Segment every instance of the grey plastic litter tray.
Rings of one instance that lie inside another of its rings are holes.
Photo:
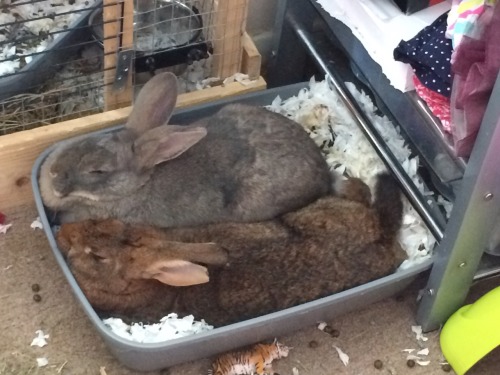
[[[274,338],[315,324],[320,321],[328,321],[339,315],[358,309],[395,294],[410,284],[418,274],[431,267],[432,261],[430,260],[404,271],[399,272],[377,280],[324,298],[280,311],[195,335],[153,344],[143,344],[127,340],[114,334],[105,326],[80,289],[57,246],[51,227],[57,223],[51,221],[51,214],[43,205],[39,191],[38,177],[41,164],[54,146],[42,152],[32,168],[32,184],[37,207],[46,234],[56,259],[67,279],[76,297],[81,304],[85,312],[116,358],[127,367],[140,371],[154,371],[189,361],[207,357],[242,346]],[[269,104],[278,95],[284,99],[294,95],[302,88],[307,87],[307,82],[227,99],[175,112],[171,122],[178,124],[185,124],[214,112],[224,104],[237,101],[259,105]],[[107,132],[115,130],[120,127],[100,131]]]

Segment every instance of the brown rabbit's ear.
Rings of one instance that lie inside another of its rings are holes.
[[[228,261],[228,255],[225,250],[215,243],[193,243],[169,242],[167,251],[176,258],[186,260],[186,261],[202,263],[212,265],[225,265]]]
[[[227,263],[227,252],[214,243],[185,243],[171,241],[173,242],[166,242],[164,248],[155,250],[154,253],[150,253],[151,258],[144,254],[143,260],[146,259],[146,265],[142,272],[141,277],[149,279],[156,279],[165,284],[173,286],[185,286],[201,284],[209,282],[209,277],[207,268],[194,262],[216,265],[221,265]]]
[[[165,125],[150,130],[138,138],[134,143],[134,153],[136,158],[137,166],[142,169],[147,169],[163,162],[177,157],[204,138],[207,133],[206,128],[195,126],[185,126]]]
[[[177,99],[177,80],[174,74],[167,72],[156,75],[152,78],[143,86],[134,103],[132,111],[127,122],[126,127],[132,130],[138,134],[142,134],[148,130],[162,125],[167,124],[175,107]]]
[[[177,259],[164,259],[153,262],[144,272],[142,277],[155,279],[165,284],[173,286],[187,286],[205,283],[209,282],[209,277],[207,268],[188,261]]]

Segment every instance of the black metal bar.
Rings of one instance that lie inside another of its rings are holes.
[[[205,42],[200,42],[192,44],[186,46],[178,47],[163,51],[150,54],[141,54],[141,52],[136,51],[135,63],[135,73],[148,72],[153,72],[157,69],[185,63],[193,54],[194,60],[197,57],[207,57],[211,49],[210,45]]]

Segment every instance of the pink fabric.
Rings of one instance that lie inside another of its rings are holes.
[[[424,100],[431,111],[441,122],[444,131],[450,133],[451,131],[450,99],[424,86],[416,76],[413,76],[413,82],[418,96]]]
[[[451,101],[452,132],[457,155],[466,157],[470,155],[494,84],[498,75],[500,68],[500,2],[494,8],[490,8],[479,18],[477,27],[485,27],[480,39],[465,37],[455,52],[455,58],[452,64],[452,70],[454,74]]]

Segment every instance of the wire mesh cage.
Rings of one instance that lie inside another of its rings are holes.
[[[129,105],[133,102],[134,93],[157,71],[170,70],[178,75],[181,92],[196,90],[218,82],[238,72],[241,66],[242,42],[249,0],[2,0],[0,7],[0,135],[62,121]]]
[[[99,106],[97,95],[84,102],[72,100],[74,96],[89,96],[92,92],[88,86],[95,86],[96,79],[91,74],[100,72],[98,63],[90,63],[93,59],[85,47],[90,46],[91,42],[85,32],[85,20],[95,2],[91,0],[68,0],[64,3],[56,3],[52,1],[14,1],[4,0],[1,7],[0,20],[0,121],[2,133],[33,127],[37,124],[49,123],[69,115],[81,115],[92,111]]]

